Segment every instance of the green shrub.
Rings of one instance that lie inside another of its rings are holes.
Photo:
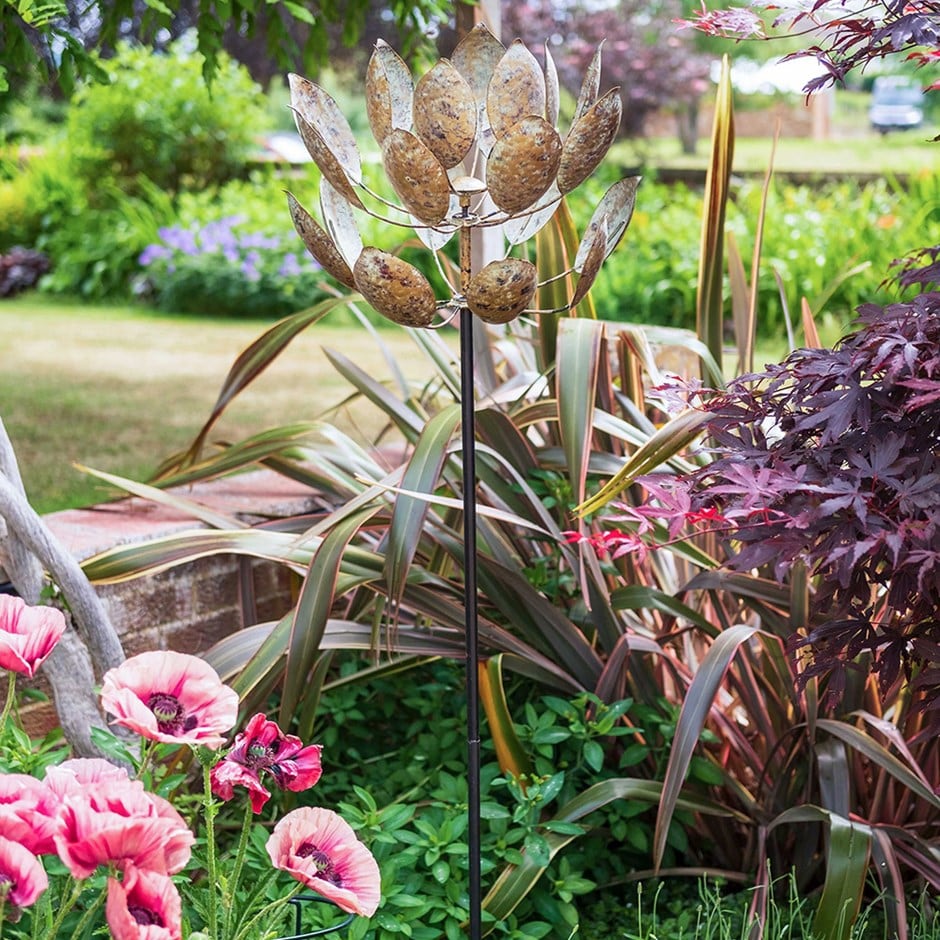
[[[85,204],[84,184],[74,176],[67,156],[56,146],[44,153],[34,156],[20,167],[8,160],[0,185],[0,218],[4,219],[0,231],[0,250],[5,250],[17,244],[35,248],[43,232],[59,226],[63,220],[80,211]]]
[[[202,77],[202,57],[187,50],[185,40],[180,40],[165,55],[125,44],[120,46],[114,58],[103,63],[111,75],[111,84],[87,84],[76,93],[68,112],[68,137],[79,174],[89,182],[107,177],[119,181],[124,188],[134,189],[140,176],[173,193],[187,186],[197,188],[220,183],[240,173],[259,133],[267,126],[262,93],[243,67],[224,57],[210,90]]]
[[[165,192],[143,180],[141,195],[126,194],[112,183],[103,183],[96,195],[97,205],[92,206],[84,192],[78,194],[71,205],[58,207],[62,211],[43,217],[42,231],[35,241],[36,247],[46,252],[52,260],[53,269],[41,282],[41,290],[98,299],[127,297],[130,278],[139,270],[138,257],[145,247],[156,239],[158,228],[173,217],[172,201]]]

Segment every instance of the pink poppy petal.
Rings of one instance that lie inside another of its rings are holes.
[[[153,651],[132,657],[106,674],[102,686],[101,699],[104,709],[115,717],[115,722],[130,728],[148,739],[216,748],[225,743],[224,735],[237,721],[238,697],[234,690],[224,685],[210,665],[197,657],[170,651]]]
[[[9,595],[0,595],[0,667],[33,677],[41,664],[50,654],[66,629],[66,621],[63,613],[58,609],[46,606],[29,606],[20,598]]]
[[[270,797],[269,791],[262,785],[257,773],[234,761],[224,759],[213,766],[210,772],[211,786],[213,794],[226,801],[232,800],[235,786],[244,787],[249,791],[253,813],[259,814]]]
[[[113,940],[181,940],[181,902],[179,894],[169,877],[128,865],[121,882],[109,877],[106,910],[106,918]]]
[[[266,847],[274,867],[283,870],[337,904],[342,910],[370,917],[380,904],[380,873],[373,855],[356,837],[354,830],[337,814],[329,810],[315,807],[303,807],[289,813],[279,821],[268,840]]]
[[[7,903],[17,908],[30,907],[48,887],[48,879],[40,862],[28,849],[16,842],[0,837],[0,879],[8,883]]]

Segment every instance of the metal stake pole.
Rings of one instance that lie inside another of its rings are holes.
[[[467,699],[469,921],[469,940],[479,940],[482,934],[481,850],[480,839],[480,753],[477,600],[476,489],[473,317],[467,305],[462,302],[460,313],[462,475],[463,479],[466,683]],[[471,227],[466,223],[460,230],[461,291],[465,298],[471,275]],[[460,201],[463,217],[468,220],[470,194],[461,194]]]

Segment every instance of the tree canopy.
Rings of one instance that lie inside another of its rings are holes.
[[[34,79],[53,81],[68,93],[78,77],[107,78],[97,61],[98,54],[109,54],[121,39],[135,39],[158,48],[192,29],[198,51],[204,56],[206,78],[211,82],[222,50],[242,40],[261,39],[274,70],[294,69],[314,74],[326,59],[329,37],[337,34],[349,46],[358,40],[371,0],[319,0],[315,3],[303,3],[292,0],[180,0],[171,4],[153,0],[0,0],[0,92]],[[386,7],[389,24],[397,29],[405,52],[417,45],[435,22],[450,15],[453,0],[392,0]]]

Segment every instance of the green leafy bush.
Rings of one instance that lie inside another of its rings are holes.
[[[777,181],[773,186],[765,219],[758,305],[758,332],[767,337],[784,336],[786,327],[779,286],[774,271],[780,274],[788,309],[798,320],[801,298],[806,297],[815,313],[824,309],[846,325],[856,307],[865,301],[887,303],[894,297],[882,284],[892,260],[909,252],[916,244],[940,242],[940,175],[927,171],[903,185],[885,179],[862,186],[849,181],[818,186],[794,185]],[[590,293],[601,319],[694,328],[702,194],[681,184],[667,185],[645,178],[638,192],[636,208],[628,236],[629,250],[613,253]],[[760,213],[761,185],[755,181],[740,182],[728,208],[727,225],[745,259],[751,258],[756,221]],[[596,200],[602,190],[600,184],[592,195]],[[877,233],[877,237],[863,238],[865,232]]]
[[[125,44],[119,46],[115,57],[103,63],[111,75],[111,84],[88,84],[77,91],[68,112],[68,141],[75,158],[77,171],[85,180],[115,179],[126,189],[134,190],[141,176],[170,192],[220,183],[240,173],[259,133],[265,129],[266,119],[262,93],[244,68],[225,58],[221,60],[210,91],[203,80],[202,57],[187,50],[185,39],[174,43],[165,55]]]

